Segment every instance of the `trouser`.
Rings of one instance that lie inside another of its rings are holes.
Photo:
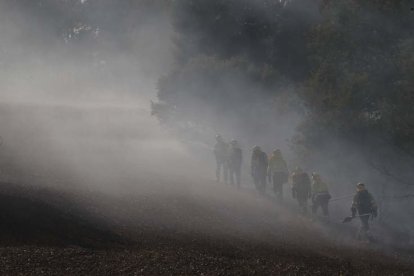
[[[301,211],[303,214],[307,214],[308,205],[307,202],[308,201],[308,197],[304,196],[297,196],[297,200]]]
[[[283,197],[283,184],[287,182],[287,174],[283,172],[275,172],[272,174],[272,178],[273,188],[274,192],[277,198],[281,200]]]
[[[227,162],[220,160],[216,160],[216,178],[217,182],[220,182],[221,171],[223,173],[223,177],[224,183],[226,183],[227,185],[228,179],[228,167]]]
[[[236,180],[237,188],[240,188],[241,178],[241,168],[239,167],[231,167],[230,170],[230,184],[233,185],[235,184],[235,181],[233,180]]]
[[[360,216],[361,225],[358,234],[358,239],[365,239],[369,238],[369,223],[370,215]]]
[[[266,186],[266,174],[264,173],[262,174],[257,174],[253,175],[253,178],[255,186],[257,190],[260,194],[265,194]]]
[[[312,206],[312,213],[315,214],[316,214],[319,208],[320,206],[322,210],[324,216],[329,216],[329,211],[328,206],[330,198],[330,197],[329,193],[321,193],[313,196],[312,201],[313,205]]]

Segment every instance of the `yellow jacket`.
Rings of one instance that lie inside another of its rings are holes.
[[[328,193],[329,191],[328,185],[325,182],[321,181],[313,181],[312,184],[312,192],[313,194],[322,193]]]
[[[282,156],[272,155],[269,160],[268,167],[268,171],[269,173],[282,172],[288,173],[288,170],[287,165],[285,161]]]

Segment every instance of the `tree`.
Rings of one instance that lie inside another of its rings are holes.
[[[173,8],[173,24],[175,32],[176,58],[175,68],[160,81],[158,96],[160,103],[153,104],[154,111],[163,121],[174,122],[191,128],[204,126],[219,131],[230,128],[237,129],[241,136],[249,136],[254,132],[263,136],[276,126],[275,121],[270,118],[276,117],[274,99],[291,90],[296,81],[303,81],[308,73],[306,39],[306,35],[319,19],[316,1],[298,0],[290,1],[268,0],[257,1],[243,0],[215,0],[209,1],[193,0],[175,1]],[[171,112],[171,117],[165,114]],[[174,118],[167,121],[168,117]]]

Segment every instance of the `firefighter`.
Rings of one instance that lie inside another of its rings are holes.
[[[251,161],[251,174],[254,181],[255,186],[257,190],[260,194],[265,194],[266,186],[266,179],[268,164],[268,159],[266,153],[262,151],[260,147],[256,145],[253,149]]]
[[[275,195],[281,201],[283,197],[283,184],[287,183],[288,181],[288,170],[287,165],[279,149],[275,150],[274,150],[269,160],[268,169],[268,174],[269,182],[272,182]]]
[[[221,135],[217,135],[216,138],[216,143],[214,146],[214,153],[216,161],[216,181],[220,183],[220,178],[222,172],[223,175],[223,179],[226,184],[227,184],[228,180],[228,156],[229,146],[224,140]]]
[[[292,194],[293,198],[297,199],[299,206],[301,210],[302,214],[307,214],[308,202],[308,200],[311,196],[311,185],[309,175],[305,172],[303,172],[301,168],[297,167],[291,176],[292,184]]]
[[[369,221],[370,217],[374,218],[377,217],[377,211],[378,209],[375,201],[373,197],[366,188],[364,183],[357,183],[357,190],[355,195],[353,199],[351,210],[353,219],[358,212],[358,214],[361,222],[361,226],[359,230],[357,238],[360,240],[367,239],[371,239],[369,231]]]
[[[329,206],[329,201],[331,197],[328,186],[321,178],[319,174],[315,173],[312,173],[312,212],[315,216],[320,206],[323,214],[325,217],[329,217],[329,211],[328,204]]]
[[[229,161],[229,167],[230,181],[231,185],[234,185],[234,179],[235,177],[236,181],[237,188],[240,188],[241,178],[242,153],[242,151],[237,141],[238,140],[232,140],[230,143],[229,158],[228,163]]]

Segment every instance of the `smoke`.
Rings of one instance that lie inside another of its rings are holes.
[[[177,232],[240,236],[255,240],[284,239],[283,234],[272,233],[283,217],[272,203],[247,192],[239,192],[211,181],[214,170],[214,158],[210,148],[196,143],[189,147],[159,125],[157,119],[150,112],[150,100],[155,97],[158,77],[170,71],[172,60],[172,29],[168,12],[145,9],[137,11],[142,16],[133,28],[123,30],[130,22],[123,24],[119,20],[125,17],[135,18],[136,14],[125,16],[124,12],[134,10],[119,6],[113,1],[88,13],[78,13],[63,5],[66,1],[43,2],[45,6],[13,1],[2,1],[0,12],[0,36],[5,43],[1,46],[2,67],[0,86],[0,130],[3,143],[1,148],[0,167],[2,181],[7,181],[42,187],[46,186],[74,193],[83,207],[98,213],[129,227],[128,231],[134,233],[143,227],[152,227]],[[63,26],[49,24],[60,22],[61,16],[70,21]],[[109,194],[111,198],[103,201],[99,198],[100,193]],[[237,127],[225,134],[238,137]],[[97,196],[82,200],[86,191]],[[243,186],[249,191],[250,187],[247,176]],[[84,1],[74,6],[81,8],[90,1]],[[113,11],[120,7],[122,16]],[[257,232],[257,225],[263,225],[262,229]],[[122,25],[115,28],[115,21]]]
[[[3,66],[0,101],[0,129],[3,142],[0,161],[2,180],[37,186],[46,186],[65,191],[75,191],[80,199],[85,190],[98,195],[105,193],[119,200],[101,202],[93,198],[81,203],[86,208],[99,205],[100,212],[131,225],[149,224],[156,227],[213,233],[245,232],[247,236],[254,232],[255,221],[267,222],[266,212],[256,218],[255,213],[269,208],[269,204],[249,195],[242,194],[212,182],[213,168],[213,155],[209,148],[189,147],[159,125],[157,119],[150,113],[150,99],[155,98],[157,79],[168,71],[172,62],[170,17],[162,10],[158,13],[147,9],[139,10],[139,14],[146,14],[135,27],[123,34],[105,29],[102,24],[96,29],[94,22],[118,22],[119,18],[108,6],[75,18],[76,32],[72,28],[62,33],[62,28],[55,29],[46,24],[55,16],[56,8],[51,15],[36,5],[31,9],[26,6],[17,5],[13,2],[2,2],[1,14],[13,14],[12,20],[2,25],[0,35],[8,42],[3,45],[2,52],[7,64]],[[256,209],[247,218],[242,217],[249,208]],[[46,17],[38,18],[39,10]],[[211,224],[218,224],[213,232]],[[113,1],[111,8],[118,7]],[[123,6],[123,12],[130,10]],[[237,224],[243,229],[237,230]]]
[[[286,78],[285,72],[269,72],[265,64],[246,66],[241,59],[227,59],[223,62],[209,57],[194,58],[179,72],[174,71],[175,61],[173,39],[175,35],[168,8],[158,8],[147,1],[137,8],[131,4],[119,4],[115,1],[86,1],[76,1],[73,9],[59,7],[59,1],[45,3],[49,9],[43,10],[42,6],[18,4],[14,1],[0,1],[0,36],[2,40],[0,51],[0,131],[3,141],[0,169],[4,179],[37,185],[47,185],[64,189],[79,188],[132,197],[127,203],[137,212],[123,216],[106,206],[100,206],[103,210],[130,223],[131,217],[146,223],[213,234],[231,233],[264,240],[276,237],[280,240],[297,238],[298,236],[272,232],[285,224],[286,232],[293,229],[295,234],[300,234],[301,227],[308,224],[289,215],[289,211],[248,193],[253,189],[248,171],[250,148],[257,143],[267,152],[280,147],[291,169],[301,163],[291,148],[291,140],[305,114],[291,94],[297,88],[294,80]],[[211,148],[215,133],[221,133],[228,140],[233,138],[240,141],[244,152],[243,188],[248,192],[239,192],[212,182],[214,163]],[[342,155],[328,158],[325,153],[306,163],[306,169],[321,172],[332,185],[333,196],[353,193],[353,182],[363,179],[377,181],[356,151],[341,144],[341,153],[348,151],[346,158],[353,166],[346,171],[337,168],[331,158],[344,158]],[[187,136],[186,143],[181,140],[183,133],[176,134],[166,129],[151,115],[150,102],[158,94],[161,100],[167,100],[171,95],[162,96],[162,81],[158,83],[159,76],[168,75],[172,70],[179,77],[164,81],[167,86],[187,83],[181,87],[176,87],[177,95],[173,95],[174,108],[179,111],[170,119]],[[343,203],[333,209],[333,215],[344,215],[349,206]],[[313,10],[304,9],[306,20],[320,20]],[[258,80],[278,80],[265,86],[257,86]],[[211,67],[218,70],[218,75],[209,75]],[[87,12],[81,12],[83,5],[91,5]],[[288,198],[287,205],[292,207],[296,203]],[[361,172],[354,175],[354,168],[359,166]],[[277,97],[270,93],[278,90]],[[285,193],[290,191],[286,184]]]
[[[67,24],[65,32],[60,28],[55,29],[49,23],[59,23],[57,10],[62,12],[65,18],[75,12],[69,8],[66,13],[58,8],[66,3],[53,3],[45,2],[43,7],[36,5],[21,5],[12,1],[2,1],[0,35],[3,41],[1,51],[2,68],[0,93],[1,117],[1,134],[3,141],[3,174],[36,182],[62,182],[66,185],[95,185],[100,188],[115,190],[120,176],[131,179],[139,173],[157,173],[163,167],[163,173],[177,173],[185,167],[176,161],[188,158],[188,154],[181,144],[159,127],[156,119],[150,116],[150,99],[154,97],[157,78],[170,67],[171,60],[170,47],[171,29],[168,17],[164,11],[149,8],[144,10],[122,7],[122,12],[129,12],[128,17],[142,15],[137,26],[121,34],[109,28],[120,20],[121,15],[112,11],[113,5],[98,5],[89,13],[77,13],[74,24]]]
[[[154,109],[162,120],[175,128],[189,140],[197,139],[208,145],[212,145],[212,137],[218,132],[228,140],[235,138],[240,141],[245,154],[245,164],[247,165],[252,145],[259,145],[268,153],[275,148],[281,148],[291,170],[299,164],[308,172],[317,171],[330,185],[333,198],[343,198],[332,202],[332,216],[336,218],[348,215],[356,183],[364,182],[375,197],[382,211],[381,227],[405,232],[412,227],[407,210],[409,203],[385,202],[395,195],[403,196],[412,193],[411,185],[397,183],[400,173],[409,179],[410,171],[401,169],[406,167],[402,155],[394,153],[389,144],[378,141],[373,133],[365,138],[379,147],[362,148],[360,144],[347,140],[345,136],[313,125],[318,147],[301,151],[301,128],[311,112],[299,96],[306,94],[306,71],[311,72],[309,61],[313,56],[307,52],[312,29],[317,29],[324,18],[319,9],[319,1],[282,1],[278,2],[231,1],[223,2],[183,1],[179,3],[174,27],[178,32],[176,43],[180,51],[176,58],[178,64],[172,72],[160,82],[158,95],[161,102]],[[352,30],[351,37],[366,37],[364,31]],[[251,179],[246,178],[245,183],[250,186]],[[380,22],[393,21],[389,18]]]

